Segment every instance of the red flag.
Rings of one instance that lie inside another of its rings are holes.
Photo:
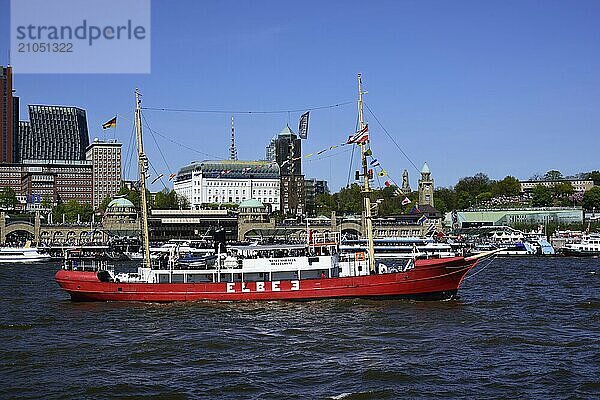
[[[349,136],[349,138],[346,144],[350,144],[355,143],[361,144],[367,141],[369,138],[368,133],[369,135],[368,125],[367,123],[363,129],[357,132],[352,136]]]

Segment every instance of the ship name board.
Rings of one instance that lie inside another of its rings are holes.
[[[247,284],[247,282],[227,282],[227,293],[236,293],[243,292],[241,293],[258,292],[276,292],[281,291],[280,281],[263,282],[255,282],[255,289],[251,290],[251,289]],[[295,291],[300,290],[300,284],[299,280],[290,281],[291,285],[290,290]],[[270,285],[268,286],[268,282]]]

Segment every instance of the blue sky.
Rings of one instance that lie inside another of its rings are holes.
[[[86,108],[91,138],[119,138],[127,151],[131,129],[134,88],[139,85],[145,106],[211,110],[276,110],[299,109],[356,100],[356,74],[361,71],[367,95],[364,100],[418,168],[427,160],[438,186],[451,186],[461,177],[483,172],[496,180],[510,174],[522,179],[556,168],[567,174],[598,169],[600,117],[600,3],[596,1],[315,1],[293,2],[271,1],[152,1],[152,73],[147,75],[74,75],[22,74],[15,76],[15,87],[22,101],[21,114],[26,115],[26,104],[63,104]],[[146,131],[146,151],[157,170],[166,174],[193,160],[227,156],[230,136],[230,114],[145,112],[145,116],[153,130],[196,151],[155,136],[169,164],[165,164],[150,133]],[[276,114],[235,115],[238,152],[240,159],[263,159],[266,143],[288,123],[296,131],[300,112]],[[344,141],[356,126],[356,105],[312,111],[309,138],[303,145],[304,155]],[[389,139],[367,110],[374,154],[394,179],[400,182],[403,168],[409,169],[414,189],[418,172]],[[333,191],[346,184],[351,156],[344,148],[304,162],[305,175],[328,180]],[[7,64],[8,12],[0,13],[0,64]],[[102,132],[100,125],[116,113],[123,116],[116,132]],[[8,10],[8,0],[0,0],[1,10]]]

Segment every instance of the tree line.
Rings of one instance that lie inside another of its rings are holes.
[[[500,180],[493,180],[483,173],[461,178],[454,187],[438,188],[434,191],[434,205],[437,210],[443,213],[454,210],[462,210],[479,207],[516,207],[581,206],[586,210],[600,209],[600,187],[596,186],[584,193],[575,192],[573,185],[558,170],[552,170],[541,176],[536,175],[530,180],[551,181],[556,182],[549,186],[540,184],[533,187],[531,195],[522,195],[520,181],[512,176],[507,176]],[[333,211],[339,214],[356,214],[362,212],[362,198],[361,187],[355,183],[335,193],[318,195],[316,199],[316,215],[329,215]],[[377,212],[380,216],[396,215],[409,212],[417,202],[418,192],[398,195],[398,190],[397,186],[392,185],[383,189],[375,190],[371,197],[372,201],[383,200],[378,203]],[[596,185],[600,185],[600,170],[578,174],[574,179],[593,179]],[[406,205],[401,205],[405,197],[412,201]]]

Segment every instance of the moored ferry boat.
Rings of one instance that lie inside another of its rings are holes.
[[[600,256],[600,234],[593,233],[591,234],[587,234],[582,236],[580,242],[568,243],[561,249],[562,254],[569,256]]]
[[[18,263],[33,263],[50,261],[52,259],[48,254],[40,253],[38,249],[34,247],[24,246],[26,247],[0,247],[0,263],[9,263],[13,264]]]
[[[367,127],[363,120],[361,78],[359,74],[359,130],[355,136],[360,139],[353,142],[360,146],[363,168],[362,172],[364,200],[363,205],[367,236],[367,250],[340,254],[338,240],[314,240],[303,245],[236,246],[226,249],[219,247],[215,258],[200,264],[178,262],[177,246],[170,249],[168,258],[151,259],[148,238],[147,209],[145,185],[147,162],[143,148],[139,93],[136,89],[136,123],[141,195],[143,264],[133,273],[118,273],[104,261],[92,260],[83,263],[67,255],[63,268],[56,273],[55,280],[74,300],[91,301],[142,301],[163,302],[197,300],[236,301],[271,300],[305,300],[331,298],[411,298],[446,299],[455,295],[464,278],[480,259],[494,252],[468,257],[463,256],[429,259],[409,258],[401,265],[392,268],[376,263],[372,230],[370,174],[367,168],[366,155],[369,144]]]

